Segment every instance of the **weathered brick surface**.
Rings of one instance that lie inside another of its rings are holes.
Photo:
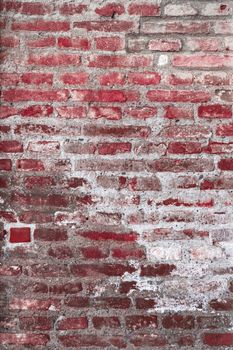
[[[0,220],[0,278],[0,349],[29,349],[127,349],[201,350],[233,348],[233,195],[233,89],[233,1],[207,0],[136,0],[96,0],[1,0],[1,54],[0,78],[2,87],[0,114],[0,193],[1,197]]]

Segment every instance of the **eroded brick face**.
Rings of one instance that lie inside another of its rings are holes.
[[[147,350],[151,349],[178,350],[233,349],[233,122],[232,118],[233,84],[233,2],[214,0],[118,1],[62,0],[1,0],[1,64],[0,77],[2,88],[0,112],[0,162],[1,220],[0,345],[0,349],[106,349]]]

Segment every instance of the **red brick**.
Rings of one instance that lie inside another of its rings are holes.
[[[20,89],[16,90],[12,89],[13,90],[7,90],[3,92],[3,99],[8,102],[30,101],[43,101],[47,102],[52,101],[66,101],[68,98],[68,91],[66,90],[48,90],[50,91],[42,90],[44,91],[38,90],[28,90]]]
[[[212,347],[220,346],[228,346],[226,347],[233,345],[233,333],[204,333],[203,338],[203,343]]]
[[[125,78],[124,74],[123,74],[119,72],[110,72],[112,73],[107,73],[99,77],[99,81],[101,85],[111,86],[114,85],[124,85],[125,83]]]
[[[130,67],[135,68],[139,67],[152,66],[153,62],[152,57],[150,56],[143,56],[127,55],[129,56],[123,55],[117,55],[119,56],[113,55],[97,55],[99,56],[94,55],[89,58],[89,67],[108,68],[125,68]]]
[[[96,151],[96,145],[92,143],[87,143],[77,142],[73,141],[75,142],[68,142],[64,144],[64,151],[68,153],[79,154],[94,154]]]
[[[120,15],[124,13],[125,11],[124,6],[118,3],[108,3],[108,4],[102,7],[96,8],[95,12],[99,15],[101,16],[105,16],[110,17],[114,16],[115,14]]]
[[[97,37],[99,38],[95,38],[95,45],[97,50],[108,51],[116,51],[123,50],[125,46],[125,41],[120,37]]]
[[[229,299],[218,299],[210,301],[209,305],[210,305],[211,308],[217,311],[232,311],[233,309],[233,299],[227,298]]]
[[[74,101],[87,102],[124,102],[128,99],[127,98],[125,94],[124,91],[116,90],[73,90],[71,93],[72,98]]]
[[[137,108],[133,108],[133,107],[126,109],[125,113],[131,117],[138,119],[145,119],[149,118],[156,117],[157,113],[157,108],[155,107],[148,107],[144,106],[146,107]]]
[[[9,308],[12,310],[59,310],[60,308],[60,301],[56,299],[24,299],[14,298],[10,301]]]
[[[131,151],[131,143],[104,143],[102,144],[98,144],[98,153],[101,155],[114,155],[120,153],[127,153]]]
[[[125,272],[131,273],[135,270],[133,267],[122,265],[124,264],[103,264],[99,265],[89,264],[81,264],[77,265],[71,265],[71,272],[74,276],[83,277],[96,277],[105,275],[108,276],[122,276]]]
[[[161,131],[160,136],[168,138],[179,139],[205,139],[210,137],[211,136],[211,132],[209,128],[201,125],[182,125],[178,126],[178,125],[168,127]]]
[[[54,47],[56,43],[56,39],[53,37],[46,37],[46,38],[27,40],[26,41],[26,45],[31,48],[37,48],[50,47]]]
[[[153,39],[149,41],[148,46],[149,50],[154,51],[160,51],[164,52],[175,51],[180,51],[182,47],[182,44],[180,40],[179,39],[175,39],[171,40],[172,39],[167,40],[161,39]]]
[[[143,328],[148,328],[146,327],[152,328],[156,328],[158,327],[157,320],[157,316],[149,315],[151,316],[137,315],[134,315],[130,316],[126,316],[125,320],[126,322],[126,327],[130,329],[135,330]]]
[[[164,159],[152,161],[148,165],[149,169],[153,171],[161,172],[197,172],[210,171],[214,170],[214,165],[212,161],[208,159],[182,159],[166,158],[162,158]]]
[[[77,73],[66,73],[61,76],[61,80],[62,80],[64,84],[75,85],[83,85],[87,83],[88,81],[88,74],[84,72],[81,72]]]
[[[0,211],[0,216],[1,220],[5,221],[10,223],[17,222],[17,218],[15,214],[13,212],[7,211]],[[0,178],[0,188],[7,188],[7,183],[6,181],[5,183],[3,178]]]
[[[58,321],[57,325],[57,329],[60,330],[71,330],[84,329],[88,327],[88,322],[86,317],[74,317],[72,318],[64,318]]]
[[[6,27],[6,22],[5,18],[2,18],[0,21],[0,29],[5,29]]]
[[[221,159],[218,164],[218,168],[222,170],[229,171],[233,171],[233,159],[231,158],[227,159]]]
[[[137,235],[134,233],[122,233],[108,232],[88,231],[87,232],[77,233],[88,239],[98,241],[112,240],[115,241],[126,241],[130,242],[138,240],[137,239]]]
[[[55,184],[55,182],[53,178],[52,177],[34,176],[30,176],[25,179],[25,184],[26,188],[37,188],[37,187],[41,189],[46,188],[48,187],[46,186],[54,186]]]
[[[144,252],[142,250],[136,249],[126,249],[116,248],[112,250],[112,255],[114,258],[121,259],[126,259],[126,260],[130,258],[133,259],[133,258],[138,259],[142,258],[144,256]]]
[[[229,85],[230,81],[229,82],[229,78],[225,73],[221,72],[217,72],[213,73],[202,73],[197,79],[196,77],[196,82],[203,85],[211,86],[215,86]]]
[[[40,141],[36,142],[29,142],[28,145],[27,150],[31,152],[41,153],[45,152],[50,153],[58,152],[58,154],[60,149],[60,145],[58,142],[48,141]]]
[[[45,331],[52,330],[53,326],[53,323],[51,318],[49,318],[41,316],[28,316],[23,317],[20,317],[19,320],[20,323],[19,324],[20,329],[27,331],[29,330],[32,331]]]
[[[18,74],[10,73],[1,73],[0,76],[2,86],[14,86],[18,85],[20,78],[19,80],[19,76]]]
[[[171,329],[177,328],[186,329],[190,329],[194,328],[194,317],[189,315],[184,315],[176,314],[174,315],[170,315],[163,317],[162,322],[162,326],[167,329],[168,327],[168,329],[173,328]]]
[[[0,170],[3,171],[10,171],[12,168],[12,163],[10,159],[0,159]]]
[[[150,132],[150,128],[141,126],[132,126],[126,125],[122,127],[108,126],[99,126],[99,127],[90,125],[86,125],[84,128],[83,134],[85,135],[92,136],[102,136],[123,137],[127,137],[138,138],[136,137],[142,138],[146,138],[149,136]]]
[[[205,102],[209,101],[211,96],[208,92],[199,91],[181,90],[176,91],[162,90],[152,90],[147,92],[147,97],[149,101],[156,102],[190,102],[192,103]]]
[[[221,100],[228,102],[233,102],[233,94],[232,90],[224,90],[220,91],[222,90],[218,91],[218,90],[216,91],[217,95],[221,98]]]
[[[38,21],[30,22],[18,22],[14,21],[12,24],[12,30],[19,31],[36,31],[57,32],[61,32],[68,31],[70,28],[70,24],[67,22],[52,21],[36,20]]]
[[[21,116],[26,117],[49,117],[53,112],[53,107],[52,107],[48,105],[32,105],[30,106],[25,108],[20,111]]]
[[[149,16],[159,16],[160,14],[160,7],[156,4],[141,2],[138,3],[134,3],[130,4],[128,8],[128,12],[130,15]]]
[[[200,189],[202,190],[206,190],[225,189],[232,189],[233,187],[233,182],[231,177],[224,176],[220,176],[216,178],[214,177],[208,177],[203,180],[200,185]]]
[[[219,136],[233,136],[233,124],[225,124],[217,126],[216,130],[216,134]]]
[[[0,177],[0,188],[7,188],[8,186],[8,181],[6,177]]]
[[[63,284],[56,284],[54,285],[49,287],[49,292],[53,294],[76,294],[82,291],[83,290],[82,285],[80,282],[70,282]],[[69,257],[71,257],[70,254]]]
[[[210,23],[206,21],[202,22],[203,21],[183,21],[185,22],[179,21],[158,21],[148,20],[144,22],[143,22],[141,26],[141,32],[147,34],[175,34],[173,33],[180,34],[191,34],[195,32],[196,34],[200,33],[201,34],[208,34],[210,31]]]
[[[97,247],[87,247],[85,248],[81,248],[82,255],[87,259],[100,259],[105,258],[109,255]]]
[[[44,223],[53,222],[53,215],[45,212],[41,212],[33,210],[25,211],[21,213],[19,217],[20,221],[26,223],[26,224],[37,223]]]
[[[66,37],[59,37],[58,40],[58,47],[65,49],[72,49],[85,50],[89,50],[90,48],[90,44],[88,40],[89,39],[78,37],[74,38]]]
[[[26,242],[30,242],[31,240],[31,232],[30,228],[26,227],[21,227],[15,228],[17,227],[10,229],[10,239],[9,239],[11,243],[17,243]]]
[[[96,316],[92,318],[92,320],[94,328],[98,329],[107,328],[119,328],[120,326],[120,322],[119,318],[115,316],[109,317],[100,316]]]
[[[169,205],[182,206],[189,207],[193,206],[202,207],[213,207],[213,200],[202,201],[192,202],[187,202],[174,198],[168,198],[161,202],[156,205]]]
[[[203,38],[192,38],[187,39],[186,44],[189,50],[194,51],[221,51],[222,49],[222,42],[220,39],[210,38],[212,39],[205,38],[201,37]]]
[[[0,336],[0,344],[7,345],[5,344],[21,346],[19,345],[32,346],[38,346],[43,345],[45,346],[49,341],[49,335],[45,334],[27,333],[1,333]]]
[[[206,153],[213,154],[230,153],[232,152],[233,147],[233,143],[231,142],[227,143],[219,142],[211,142],[205,147],[203,147],[202,151]]]
[[[17,168],[18,170],[27,171],[40,171],[44,170],[44,166],[42,161],[34,159],[21,159],[17,161]]]
[[[127,309],[131,306],[131,302],[130,298],[120,297],[102,297],[100,298],[96,298],[94,302],[94,306],[97,308],[109,309]]]
[[[1,47],[6,47],[10,48],[17,47],[19,44],[19,38],[17,36],[9,35],[1,35],[0,42]]]
[[[22,75],[22,82],[26,84],[30,84],[37,85],[45,84],[52,85],[53,81],[53,74],[47,73],[48,74],[38,73],[25,73],[23,74]]]
[[[91,108],[90,106],[89,112],[88,114],[90,118],[96,119],[103,118],[111,120],[117,120],[121,119],[121,108],[119,107],[104,107],[92,106]]]
[[[128,75],[128,79],[129,83],[141,85],[156,85],[160,83],[160,79],[161,79],[160,75],[158,73],[148,72],[144,72],[142,73],[129,73]]]
[[[65,207],[70,203],[70,197],[64,195],[56,194],[50,194],[50,195],[34,193],[36,194],[23,194],[19,192],[14,192],[11,197],[12,202],[15,203],[28,206],[32,205],[34,206]]]
[[[64,107],[56,107],[56,111],[58,115],[58,117],[63,118],[69,119],[84,118],[86,117],[86,108],[81,106],[79,107],[72,107],[66,106]]]
[[[196,142],[188,142],[190,143],[182,142],[170,142],[168,146],[168,153],[175,154],[190,154],[201,153],[202,149],[202,147],[200,143]]]
[[[10,11],[27,15],[43,15],[50,14],[52,11],[51,5],[47,5],[39,2],[31,2],[11,1],[3,1],[2,5],[3,7],[6,11]]]
[[[130,292],[131,290],[135,290],[136,288],[136,282],[134,281],[130,282],[121,282],[119,288],[119,292],[122,294],[126,294]]]
[[[81,13],[86,11],[87,9],[87,5],[79,4],[75,5],[77,4],[69,3],[67,2],[60,6],[59,9],[60,14],[65,15],[74,15],[81,14]]]
[[[1,126],[0,124],[0,132],[3,134],[9,134],[10,133],[11,127],[6,125],[7,126],[3,125]]]
[[[93,346],[102,348],[106,348],[107,346],[111,346],[111,342],[108,341],[108,339],[95,335],[85,335],[78,334],[74,335],[67,335],[59,336],[59,340],[63,346],[68,347],[77,347],[75,348],[84,347],[93,347]]]
[[[178,55],[174,56],[172,62],[173,66],[178,67],[202,68],[226,68],[233,67],[233,57],[228,55],[196,55],[192,54],[194,55]]]
[[[63,66],[76,65],[74,66],[80,65],[80,55],[72,54],[48,54],[44,55],[30,54],[28,59],[28,63],[33,65],[46,66]]]
[[[59,259],[63,259],[61,260],[68,259],[69,259],[73,257],[73,254],[70,248],[71,247],[65,246],[60,246],[56,247],[53,247],[49,248],[48,253],[48,255],[54,258]],[[41,223],[41,220],[39,220],[39,223]]]
[[[34,232],[34,236],[35,240],[49,241],[64,241],[68,239],[67,233],[66,230],[59,229],[41,228],[36,228]]]
[[[62,267],[58,265],[55,265],[39,263],[38,264],[34,264],[26,267],[24,273],[26,276],[35,277],[40,277],[44,278],[49,277],[56,277],[60,276],[61,277],[65,277],[67,274],[69,270],[66,265],[63,265]]]
[[[87,160],[83,159],[85,160],[79,160],[76,164],[76,169],[80,171],[80,170],[99,171],[103,171],[122,172],[129,171],[141,171],[145,169],[145,163],[140,160],[127,160],[117,159],[113,160],[99,159],[94,161],[92,160]],[[138,201],[135,196],[136,203]]]
[[[193,117],[193,111],[191,107],[179,107],[171,105],[172,106],[166,106],[165,109],[165,118],[172,119],[192,119]]]
[[[132,336],[130,340],[131,343],[136,347],[141,347],[145,346],[154,347],[162,347],[166,345],[167,344],[167,340],[161,335],[151,333],[153,334],[147,335],[149,334],[136,335]]]
[[[215,315],[214,314],[211,316],[201,316],[197,317],[197,322],[199,330],[200,329],[217,329],[223,327],[230,327],[231,323],[231,319],[230,319],[229,315],[219,315],[221,314]]]
[[[88,297],[80,297],[74,296],[76,297],[70,297],[66,298],[64,302],[65,304],[66,305],[70,307],[80,308],[84,308],[89,306],[90,305],[90,301]]]
[[[216,105],[203,105],[198,107],[198,116],[201,118],[221,118],[219,119],[226,118],[231,118],[232,116],[232,110],[231,106],[214,104]]]
[[[153,277],[160,276],[165,276],[170,275],[172,271],[176,268],[174,265],[164,264],[157,264],[153,265],[142,266],[140,275],[143,276],[155,276]]]
[[[7,153],[14,153],[23,152],[23,145],[18,141],[0,141],[0,152]]]
[[[180,347],[187,346],[193,346],[195,341],[195,338],[191,335],[182,335],[184,336],[180,336],[177,342],[177,343]]]
[[[192,85],[193,81],[193,75],[190,73],[172,73],[168,78],[168,80],[169,84],[174,85]]]
[[[134,182],[130,182],[130,189],[134,191],[160,191],[162,187],[160,181],[158,177],[154,176],[149,176],[151,177],[138,177]]]
[[[0,106],[0,119],[4,119],[12,116],[17,115],[17,109],[13,107],[5,106]]]

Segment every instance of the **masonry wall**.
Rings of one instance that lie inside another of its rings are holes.
[[[0,160],[1,212],[1,291],[0,349],[127,349],[192,349],[233,349],[233,122],[232,118],[233,84],[233,1],[181,1],[177,0],[151,1],[47,1],[3,1],[1,5],[1,58],[2,104],[0,110],[1,123]]]

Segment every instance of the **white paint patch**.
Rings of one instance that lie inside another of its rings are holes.
[[[158,61],[158,66],[163,66],[168,64],[168,56],[166,55],[160,55]]]
[[[140,266],[134,265],[137,270],[132,273],[125,273],[122,279],[123,281],[136,282],[136,287],[139,291],[148,295],[150,299],[154,299],[156,306],[148,310],[149,313],[157,311],[160,312],[172,311],[176,312],[183,311],[200,311],[204,312],[209,310],[209,303],[212,299],[223,298],[228,287],[230,276],[214,274],[214,267],[223,264],[223,268],[230,263],[230,256],[227,257],[227,253],[230,255],[229,251],[224,252],[225,247],[230,243],[214,246],[211,238],[204,240],[197,239],[185,240],[174,240],[170,239],[153,241],[147,240],[147,235],[145,235],[145,225],[138,225],[135,229],[135,225],[131,225],[132,230],[137,231],[140,235],[137,243],[145,249],[146,253],[146,264],[158,264],[163,263],[170,264],[174,264],[176,267],[169,276],[145,277],[140,276]],[[127,295],[134,294],[135,289],[131,289]]]

